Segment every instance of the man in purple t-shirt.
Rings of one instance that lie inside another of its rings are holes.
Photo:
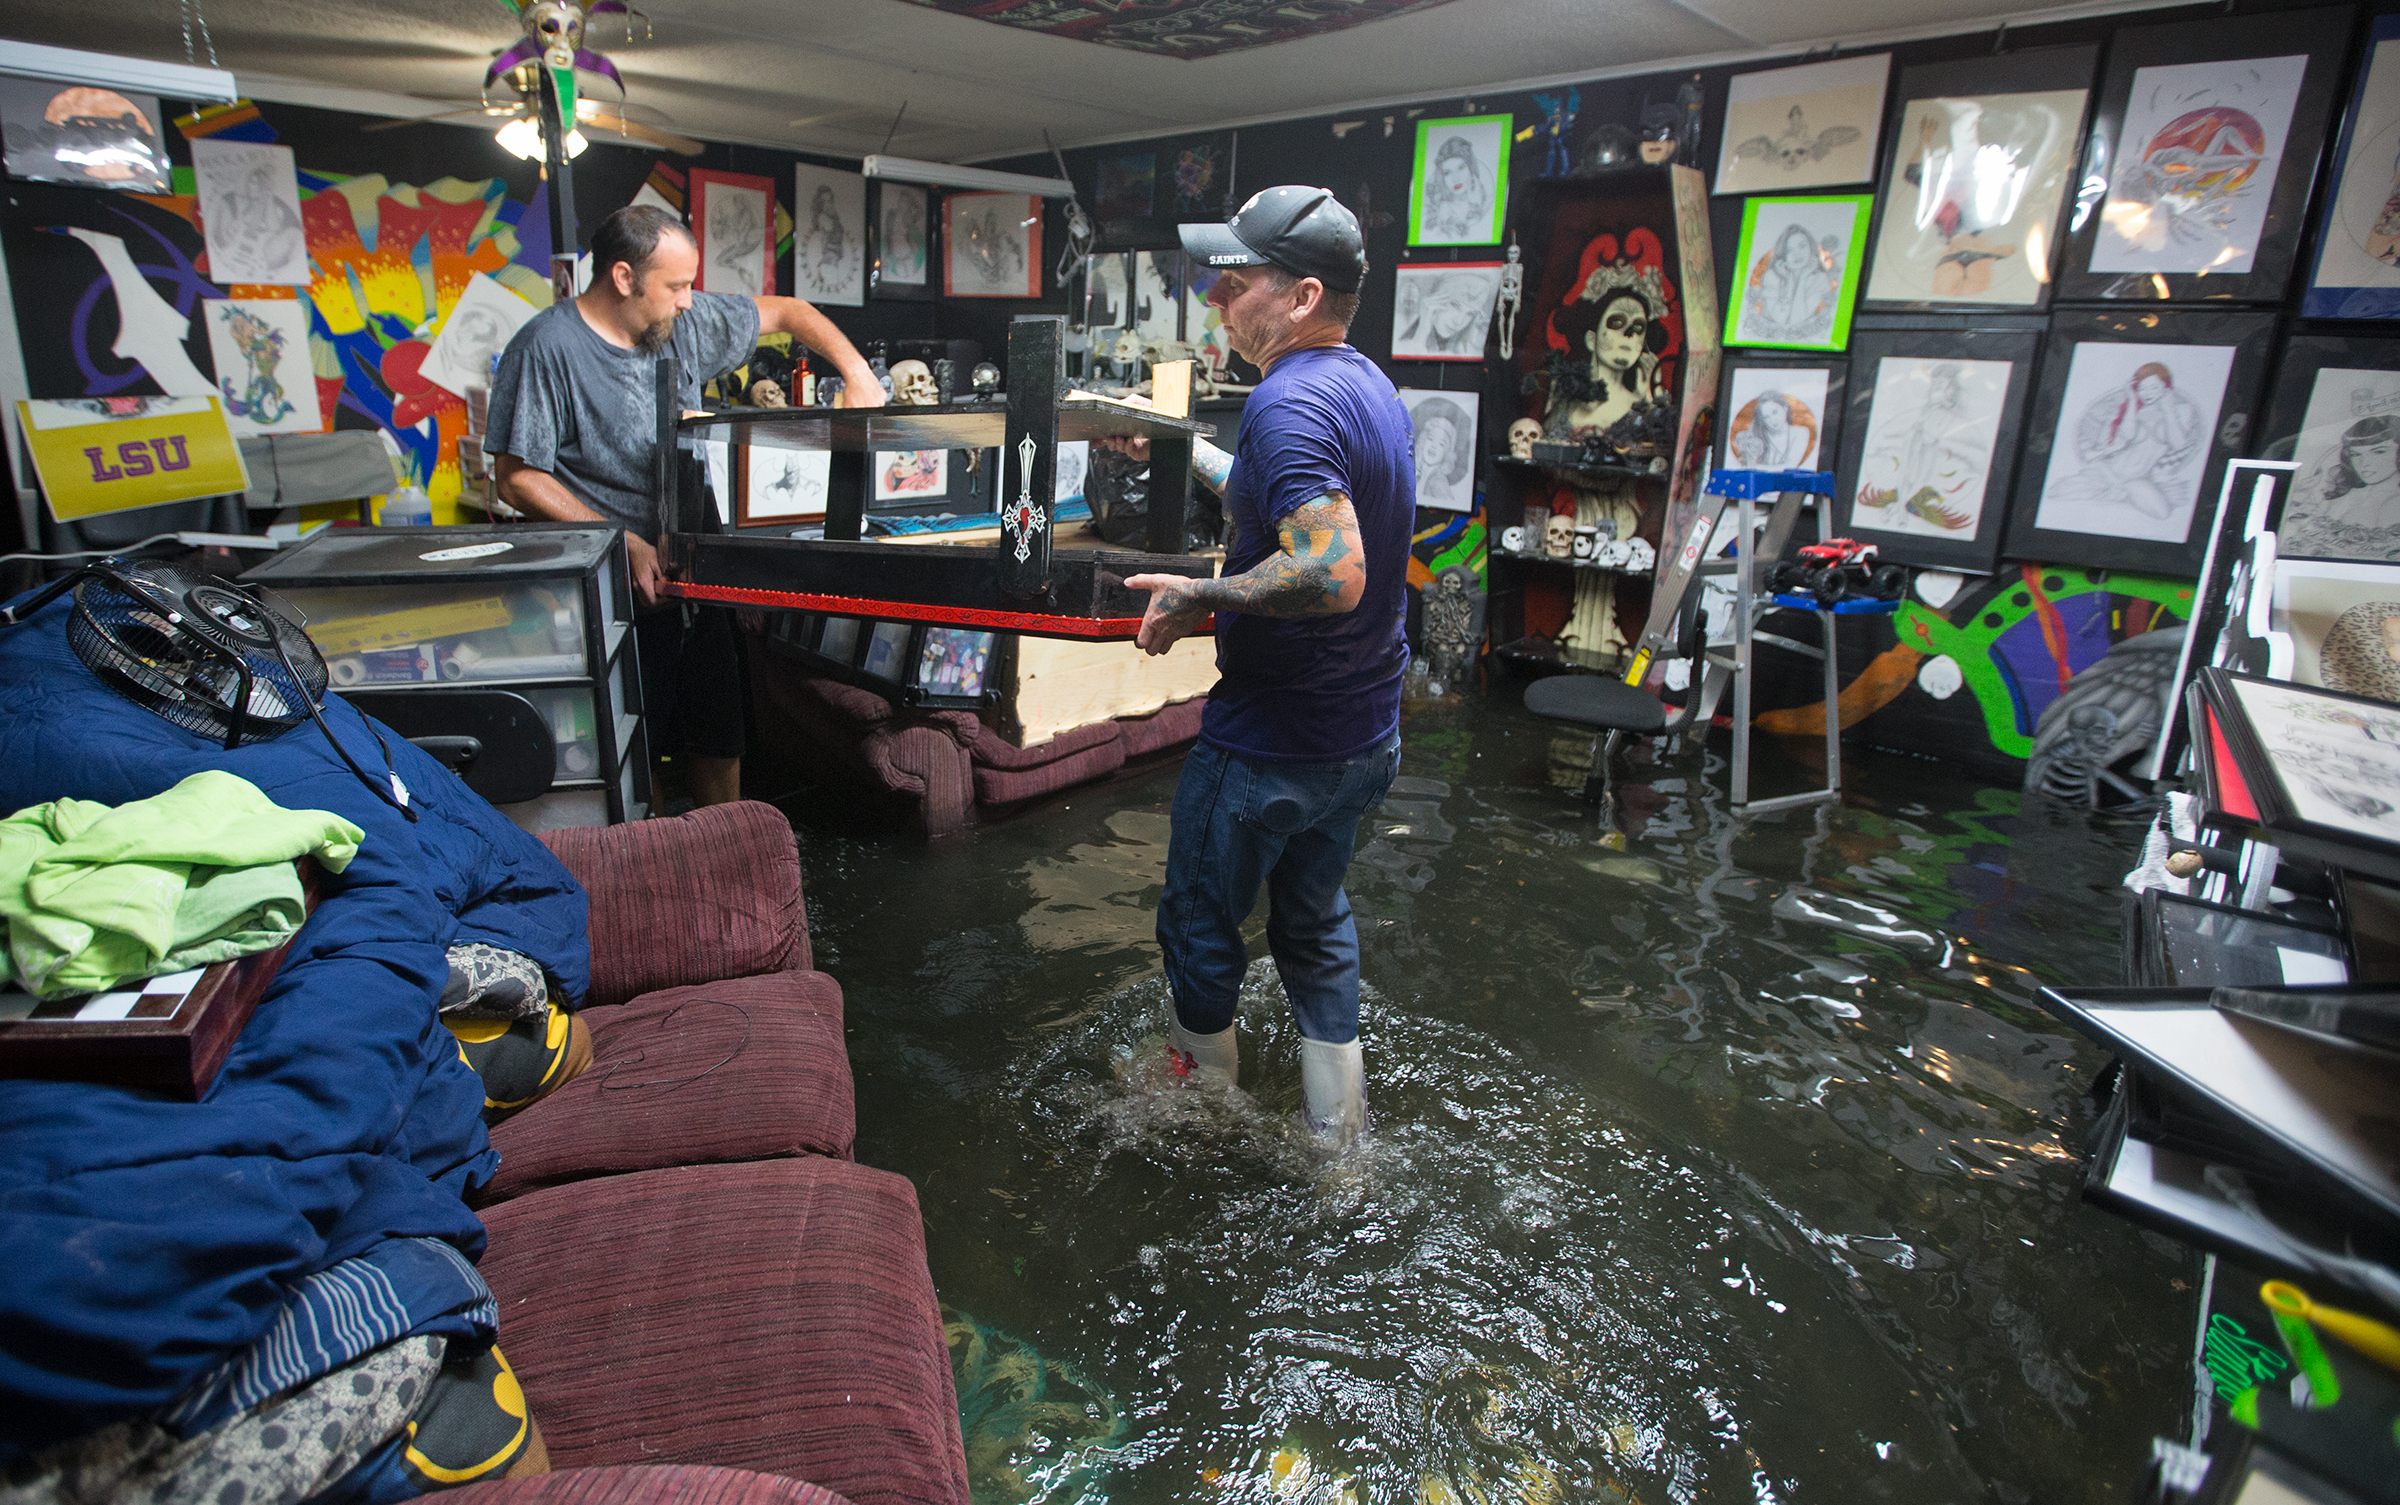
[[[1398,769],[1406,578],[1415,491],[1410,423],[1389,379],[1344,341],[1367,266],[1358,221],[1325,189],[1283,185],[1257,194],[1226,224],[1182,226],[1185,249],[1220,274],[1210,295],[1236,352],[1266,373],[1246,406],[1235,455],[1196,443],[1194,469],[1222,497],[1230,531],[1223,575],[1211,581],[1145,574],[1126,583],[1152,593],[1138,638],[1147,653],[1162,653],[1214,613],[1220,674],[1177,790],[1158,933],[1175,1002],[1170,1035],[1175,1070],[1238,1076],[1234,1015],[1248,956],[1239,930],[1266,885],[1269,946],[1301,1031],[1304,1115],[1334,1145],[1347,1145],[1366,1127],[1356,924],[1342,885],[1361,817],[1381,801]]]

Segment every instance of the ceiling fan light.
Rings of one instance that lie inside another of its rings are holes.
[[[498,145],[513,155],[529,160],[540,160],[544,155],[542,131],[539,124],[534,118],[521,116],[507,122],[496,132],[495,139]],[[565,139],[565,155],[571,159],[580,155],[590,144],[579,130],[570,130]]]

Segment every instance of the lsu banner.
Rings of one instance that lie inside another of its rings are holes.
[[[18,401],[18,416],[42,489],[54,518],[63,522],[157,504],[248,491],[247,468],[218,397],[137,397]]]

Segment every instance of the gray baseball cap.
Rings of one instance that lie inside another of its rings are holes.
[[[1330,290],[1343,293],[1359,292],[1367,269],[1359,220],[1326,189],[1299,185],[1270,187],[1251,197],[1227,223],[1181,224],[1179,234],[1185,250],[1210,268],[1274,265],[1296,276],[1317,278]]]

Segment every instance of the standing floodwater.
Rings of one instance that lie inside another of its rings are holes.
[[[1161,1089],[1151,1069],[1167,1003],[1152,935],[1175,767],[1089,788],[934,848],[834,832],[796,796],[818,963],[845,987],[862,1160],[915,1181],[950,1337],[977,1499],[1123,1501],[2119,1501],[2136,1493],[2150,1443],[2186,1409],[2195,1258],[2078,1204],[2078,1101],[2102,1060],[2034,1006],[2039,984],[2117,979],[2117,881],[2139,836],[1908,760],[1854,764],[1845,807],[1733,821],[1715,757],[1637,770],[1622,852],[1548,773],[1556,733],[1500,693],[1406,718],[1403,776],[1363,836],[1349,885],[1361,928],[1372,1136],[1365,1154],[1329,1164],[1297,1129],[1297,1042],[1271,966],[1254,963],[1243,998],[1243,1095]]]

